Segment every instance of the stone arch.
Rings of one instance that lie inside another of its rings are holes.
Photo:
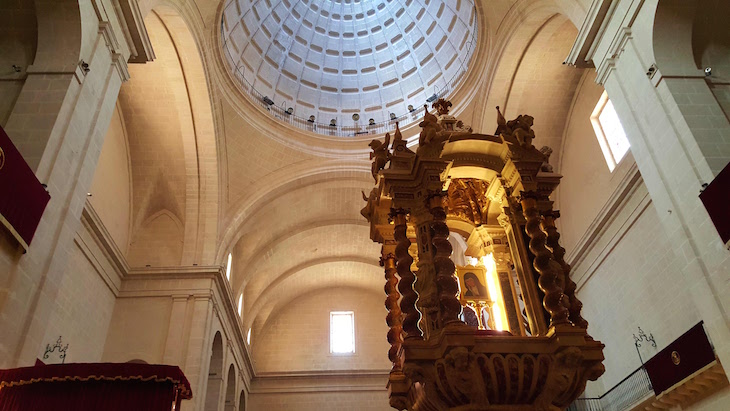
[[[0,18],[4,34],[0,39],[0,47],[3,51],[0,55],[0,67],[3,67],[3,80],[0,84],[0,126],[5,127],[13,107],[22,89],[25,80],[22,76],[23,72],[35,60],[38,43],[38,33],[37,20],[34,3],[29,1],[13,3],[13,9],[3,9]],[[6,75],[14,65],[20,72],[15,74],[16,79]]]
[[[204,406],[204,411],[217,411],[219,402],[223,379],[223,346],[221,334],[220,332],[216,332],[211,347],[211,354],[209,366],[208,377]]]
[[[703,71],[707,67],[711,68],[711,75],[705,77],[711,91],[717,100],[726,116],[730,119],[730,31],[723,20],[726,16],[730,15],[730,5],[727,1],[713,0],[699,0],[699,6],[693,23],[692,34],[692,43],[693,55],[696,67]]]
[[[78,63],[82,53],[82,19],[80,7],[77,0],[34,0],[38,29],[38,43],[33,64],[35,70],[48,71],[53,68],[73,71]]]
[[[184,19],[173,7],[160,4],[147,14],[145,24],[156,52],[157,61],[129,67],[131,80],[122,86],[119,99],[129,137],[133,187],[131,244],[128,255],[130,266],[148,265],[150,243],[164,243],[167,248],[175,249],[175,255],[161,263],[168,265],[211,264],[216,245],[218,206],[218,167],[214,125],[206,77],[196,42]],[[158,238],[150,235],[144,224],[162,210],[166,210],[173,220],[180,222],[180,231],[172,230],[172,223],[168,234],[163,230]]]
[[[661,0],[657,5],[654,21],[652,40],[655,62],[663,76],[699,75],[693,52],[693,27],[698,8],[699,0]]]
[[[235,400],[236,378],[235,368],[232,363],[229,367],[227,381],[226,386],[226,390],[224,406],[224,411],[235,411]]]
[[[256,211],[290,190],[308,184],[313,184],[319,181],[326,181],[338,178],[349,178],[371,182],[370,170],[371,166],[369,161],[327,160],[316,159],[301,162],[272,173],[259,181],[255,185],[250,187],[248,196],[240,202],[231,205],[231,218],[222,224],[228,228],[221,234],[222,239],[219,245],[215,260],[218,264],[223,265],[228,252],[238,243],[243,234],[241,230]]]
[[[245,394],[244,390],[241,390],[239,396],[238,411],[245,411],[246,409],[246,401]]]

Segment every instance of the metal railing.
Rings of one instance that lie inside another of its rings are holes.
[[[234,61],[228,46],[224,30],[224,24],[222,19],[221,24],[221,35],[225,57],[240,87],[253,103],[258,105],[269,112],[278,120],[289,124],[303,130],[329,136],[346,137],[355,137],[365,135],[374,135],[383,134],[395,130],[395,123],[399,122],[404,128],[421,119],[424,113],[424,107],[420,106],[407,113],[395,117],[388,120],[371,124],[337,125],[316,121],[293,114],[285,107],[272,104],[272,100],[254,88],[252,84],[246,79],[244,69]],[[444,86],[434,93],[439,98],[444,98],[452,92],[468,70],[468,66],[476,47],[477,36],[474,32],[466,44],[465,57],[457,72]]]
[[[647,373],[643,366],[633,372],[601,396],[597,398],[580,398],[568,407],[568,411],[623,411],[629,409],[652,394],[653,396],[653,389]]]

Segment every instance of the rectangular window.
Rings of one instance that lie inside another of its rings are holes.
[[[330,313],[330,352],[338,354],[346,354],[355,352],[354,320],[354,314],[351,310],[346,312],[340,311]]]
[[[629,150],[630,146],[620,121],[613,105],[605,90],[592,114],[591,121],[599,143],[610,171],[613,171],[616,166]]]

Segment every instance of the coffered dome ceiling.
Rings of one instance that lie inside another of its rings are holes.
[[[226,0],[221,26],[224,54],[240,85],[253,100],[271,108],[275,116],[290,122],[295,118],[304,121],[314,114],[317,123],[329,124],[333,118],[338,126],[365,130],[371,117],[377,124],[389,120],[392,113],[405,123],[417,118],[409,113],[409,104],[418,110],[434,93],[443,96],[453,89],[467,67],[476,43],[476,16],[473,0]],[[328,134],[332,131],[320,127],[320,132]],[[293,113],[285,113],[291,107]]]

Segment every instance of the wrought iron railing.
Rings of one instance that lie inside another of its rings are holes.
[[[653,389],[647,373],[644,367],[642,366],[630,374],[604,394],[597,398],[580,398],[568,407],[568,411],[622,411],[627,410],[653,394]]]
[[[363,135],[372,135],[383,134],[395,129],[395,123],[398,122],[405,127],[417,121],[423,117],[424,111],[423,105],[409,112],[384,121],[371,124],[338,125],[315,121],[308,118],[301,117],[289,111],[287,107],[279,106],[275,104],[266,96],[255,89],[245,76],[243,68],[236,63],[231,55],[224,32],[224,24],[222,19],[221,24],[221,36],[223,43],[224,54],[229,65],[234,70],[234,76],[242,90],[249,98],[251,102],[260,106],[278,120],[307,131],[330,136],[347,137],[355,137]],[[434,93],[437,97],[446,98],[456,87],[468,70],[469,63],[476,48],[477,34],[472,34],[471,38],[467,41],[464,62],[460,64],[457,72],[444,86]],[[430,97],[428,103],[432,102]]]

